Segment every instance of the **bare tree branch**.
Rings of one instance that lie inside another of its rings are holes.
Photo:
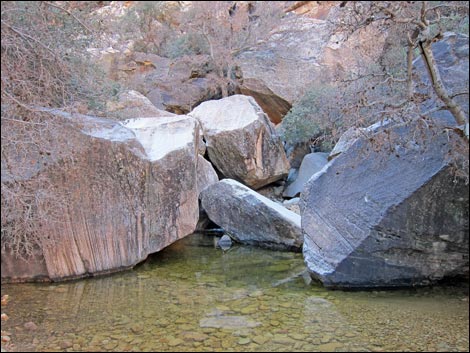
[[[92,30],[87,26],[78,18],[72,13],[66,9],[56,4],[45,1],[43,1],[43,3],[49,6],[59,9],[72,17],[84,28],[90,33],[93,33],[93,30]]]
[[[456,103],[448,93],[444,85],[442,80],[433,54],[431,48],[431,44],[430,40],[425,42],[419,42],[419,47],[424,60],[425,66],[428,72],[431,79],[431,83],[433,88],[437,95],[443,102],[452,114],[459,125],[464,125],[468,122],[468,118],[460,105]]]

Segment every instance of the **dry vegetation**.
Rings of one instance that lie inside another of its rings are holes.
[[[105,100],[112,95],[112,88],[99,72],[87,59],[85,48],[93,31],[71,11],[55,3],[43,2],[21,2],[11,1],[1,3],[1,162],[2,169],[1,182],[1,238],[2,248],[8,247],[20,256],[29,256],[36,245],[44,241],[41,231],[41,222],[46,219],[50,220],[54,218],[53,211],[62,199],[61,192],[52,189],[46,177],[31,178],[51,160],[55,160],[67,156],[67,150],[57,150],[58,142],[66,140],[67,136],[61,136],[59,127],[60,121],[42,110],[51,107],[67,110],[91,111],[97,113],[103,109]],[[38,212],[42,209],[51,210],[47,214]],[[45,203],[50,207],[42,207]]]

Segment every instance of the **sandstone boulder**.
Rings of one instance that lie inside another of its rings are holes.
[[[300,216],[288,210],[278,203],[274,202],[232,179],[224,179],[206,188],[201,195],[202,205],[211,220],[230,234],[232,238],[242,243],[274,249],[299,251],[303,243],[300,225]]]
[[[197,179],[198,195],[206,188],[211,185],[219,181],[217,174],[210,162],[200,155],[197,155]]]
[[[244,79],[261,79],[273,93],[292,104],[300,97],[304,95],[311,84],[321,82],[321,78],[325,78],[329,81],[338,74],[349,72],[358,72],[360,68],[374,63],[382,53],[386,37],[378,24],[373,23],[352,33],[340,32],[334,24],[337,20],[340,9],[338,2],[309,2],[308,8],[309,15],[296,15],[291,11],[281,18],[278,24],[270,33],[269,39],[265,43],[260,43],[252,50],[247,50],[239,55],[240,64]]]
[[[292,198],[298,196],[303,190],[307,182],[313,175],[321,170],[327,163],[327,153],[318,152],[316,153],[311,153],[305,156],[303,160],[299,170],[298,175],[294,182],[289,185],[285,190],[283,194],[284,197]]]
[[[358,139],[345,151],[329,163],[324,169],[308,182],[301,198],[302,229],[304,236],[304,258],[311,274],[326,286],[345,288],[415,286],[432,283],[446,277],[468,275],[469,215],[469,186],[452,175],[447,156],[459,138],[456,134],[434,133],[417,129],[421,126],[403,124],[377,133],[373,136],[379,141],[393,135],[393,153],[390,153],[390,145],[379,147],[370,144],[369,139]]]
[[[41,227],[44,237],[35,256],[35,262],[42,259],[45,265],[42,273],[38,274],[33,261],[29,271],[22,266],[21,274],[15,271],[15,264],[20,261],[10,252],[2,250],[2,277],[14,280],[29,280],[35,277],[44,277],[54,281],[112,272],[132,267],[146,258],[148,254],[156,252],[194,231],[198,217],[198,201],[196,171],[197,159],[198,123],[191,117],[141,118],[127,120],[122,124],[104,119],[56,112],[62,134],[67,137],[60,147],[63,153],[29,174],[27,178],[45,178],[50,185],[50,192],[58,191],[62,201],[58,203],[39,205],[38,213],[53,214],[54,217],[42,219]],[[51,213],[47,207],[54,207]]]
[[[251,187],[256,189],[285,177],[289,170],[289,165],[281,142],[274,129],[273,125],[252,97],[240,95],[235,95],[220,100],[204,102],[192,111],[189,115],[198,119],[201,124],[206,142],[209,159],[225,177],[236,179]]]
[[[279,124],[290,109],[291,109],[292,105],[284,99],[275,94],[265,83],[258,79],[251,78],[243,80],[243,84],[239,86],[241,94],[253,97],[262,109],[274,124]]]

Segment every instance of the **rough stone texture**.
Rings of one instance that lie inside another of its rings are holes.
[[[374,134],[391,124],[391,120],[385,120],[376,123],[366,128],[360,128],[352,127],[347,130],[340,138],[328,156],[328,160],[331,160],[340,154],[344,152],[361,137],[365,137],[371,134]]]
[[[253,97],[262,109],[274,124],[279,124],[292,106],[289,102],[273,93],[260,79],[249,79],[243,80],[243,83],[240,87],[241,94]]]
[[[224,179],[206,188],[201,195],[202,205],[211,220],[221,227],[239,242],[274,249],[299,251],[302,245],[302,233],[300,227],[300,216],[292,212],[232,179]]]
[[[137,91],[147,97],[156,108],[178,114],[186,114],[203,101],[220,98],[223,92],[218,88],[217,79],[210,66],[208,56],[200,55],[191,58],[186,56],[174,60],[149,53],[133,52],[128,55],[118,50],[108,55],[113,59],[107,59],[113,64],[102,64],[110,77],[120,82],[125,86]],[[229,88],[231,94],[235,93],[235,87]]]
[[[333,149],[330,153],[328,157],[328,160],[332,160],[334,158],[347,150],[361,135],[361,129],[359,128],[351,127],[342,134],[340,138],[335,145]]]
[[[16,271],[16,266],[20,261],[10,253],[2,251],[2,278],[14,280],[29,280],[39,275],[55,281],[111,272],[131,267],[146,258],[148,254],[158,251],[194,231],[198,217],[198,202],[196,172],[198,131],[197,122],[189,117],[151,118],[133,119],[121,124],[107,120],[84,116],[72,116],[57,112],[64,121],[60,126],[72,149],[64,145],[65,155],[40,168],[31,178],[46,176],[51,183],[51,190],[62,190],[63,202],[48,207],[54,207],[56,218],[42,223],[42,228],[48,240],[38,252],[44,263],[44,273],[38,274],[35,264],[31,263],[29,270]]]
[[[395,154],[377,152],[363,139],[359,139],[308,182],[301,198],[302,230],[305,238],[303,252],[309,271],[327,287],[353,288],[364,287],[384,287],[426,285],[448,276],[468,275],[469,199],[469,187],[460,181],[455,184],[445,157],[457,135],[436,134],[425,134],[425,140],[416,141],[416,127],[400,125],[389,132],[400,138],[395,146]]]
[[[244,79],[261,79],[273,93],[291,104],[306,92],[306,86],[316,80],[320,71],[320,62],[322,54],[322,49],[328,41],[329,26],[326,21],[288,14],[280,22],[279,26],[273,32],[268,42],[257,46],[255,50],[244,52],[239,57]]]
[[[109,101],[107,104],[107,109],[110,114],[122,120],[137,117],[165,117],[176,116],[176,114],[161,110],[155,107],[150,101],[150,100],[140,93],[132,90],[121,93],[116,101]]]
[[[213,184],[219,181],[218,176],[211,163],[204,158],[200,155],[198,155],[197,176],[197,192],[199,197],[201,192],[201,191]],[[199,200],[199,217],[197,225],[195,230],[200,230],[207,229],[210,223],[209,219]]]
[[[303,142],[294,144],[286,143],[285,150],[286,150],[286,154],[290,164],[291,168],[295,168],[296,169],[300,168],[300,166],[304,157],[308,154],[312,152],[310,145],[308,142]]]
[[[25,279],[38,281],[48,280],[48,274],[46,265],[44,261],[44,257],[42,249],[36,248],[33,252],[33,254],[26,259],[15,257],[11,252],[11,248],[2,249],[1,260],[1,274],[2,280],[5,278],[11,278],[20,280]]]
[[[284,191],[283,196],[292,198],[297,196],[303,191],[304,187],[307,182],[312,176],[323,168],[327,163],[327,153],[318,152],[314,153],[307,154],[304,158],[300,167],[298,175],[294,182],[289,185]]]
[[[300,208],[299,206],[300,200],[299,196],[288,200],[284,200],[282,205],[291,211],[296,213],[300,215]]]
[[[235,95],[220,100],[204,102],[192,111],[189,115],[198,119],[201,124],[207,147],[209,159],[225,177],[236,179],[251,187],[256,189],[285,177],[289,169],[289,165],[281,142],[274,129],[272,124],[252,97],[240,95]]]
[[[261,79],[273,93],[292,104],[301,97],[312,84],[320,82],[319,77],[329,80],[339,73],[356,72],[359,68],[374,62],[381,55],[385,39],[385,35],[379,25],[373,24],[360,29],[351,34],[333,32],[337,14],[339,2],[310,2],[312,6],[309,15],[297,15],[293,13],[286,14],[272,31],[269,40],[256,46],[253,50],[242,53],[239,58],[244,79]]]
[[[469,78],[469,39],[467,35],[445,32],[442,40],[432,44],[432,50],[442,79],[445,87],[451,96],[458,93],[464,92],[468,92]],[[425,112],[443,105],[443,104],[431,89],[430,79],[425,67],[421,55],[413,62],[414,68],[414,80],[416,84],[416,88],[419,93],[426,93],[431,97],[422,103],[422,110]],[[455,124],[455,120],[450,112],[446,110],[441,110],[430,113],[430,116],[446,120],[451,124]],[[456,96],[454,99],[461,105],[468,116],[469,112],[469,105],[468,94]]]
[[[219,181],[217,174],[210,162],[200,155],[198,155],[197,160],[197,179],[198,195],[206,188],[211,185]]]
[[[335,1],[296,1],[287,3],[293,3],[286,10],[286,12],[293,12],[298,15],[304,15],[312,18],[321,19],[326,19],[331,9],[335,4]]]

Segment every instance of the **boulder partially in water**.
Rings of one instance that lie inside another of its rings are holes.
[[[233,239],[242,243],[259,246],[272,249],[300,251],[303,241],[300,226],[300,216],[279,204],[274,202],[232,179],[223,179],[205,189],[201,194],[202,205],[211,220],[231,235]]]
[[[304,236],[303,254],[310,273],[328,287],[348,288],[389,287],[426,285],[447,277],[468,276],[469,214],[469,185],[452,174],[448,157],[460,140],[457,135],[437,129],[433,133],[423,129],[422,125],[403,124],[392,128],[382,130],[371,136],[374,141],[393,141],[392,145],[388,144],[371,144],[370,139],[357,139],[324,169],[309,181],[301,197],[302,228]]]
[[[281,141],[274,130],[274,126],[252,97],[240,95],[235,95],[223,99],[204,102],[192,111],[189,115],[198,119],[201,124],[206,142],[209,159],[225,177],[237,180],[253,188],[257,189],[285,177],[289,170],[289,164]]]
[[[122,124],[104,119],[55,112],[62,121],[57,127],[66,138],[58,148],[63,153],[54,160],[49,160],[24,176],[26,180],[42,177],[50,186],[50,192],[59,191],[60,202],[39,204],[37,213],[54,215],[40,220],[44,237],[35,256],[35,260],[42,258],[45,265],[42,273],[38,273],[33,261],[28,272],[23,265],[21,274],[15,271],[16,266],[21,260],[16,258],[12,252],[2,251],[2,278],[21,280],[43,277],[53,281],[111,272],[131,267],[145,259],[148,254],[158,251],[194,231],[198,218],[198,189],[196,172],[197,162],[198,124],[196,120],[186,116],[131,119]],[[2,177],[8,178],[2,167]]]

